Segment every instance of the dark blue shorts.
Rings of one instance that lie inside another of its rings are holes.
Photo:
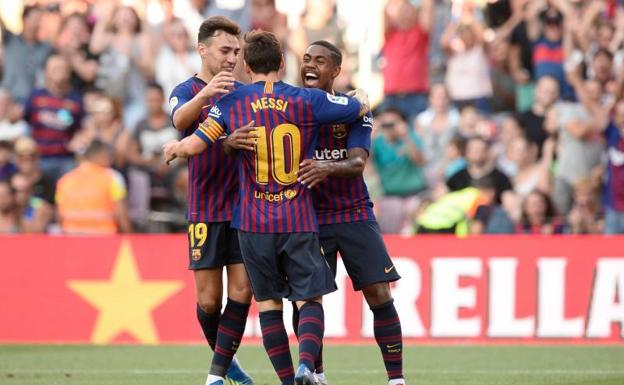
[[[238,238],[237,230],[230,227],[230,221],[226,222],[215,222],[211,223],[193,222],[188,224],[189,256],[189,270],[197,270],[222,267],[227,265],[234,264],[243,263]]]
[[[337,252],[341,256],[347,272],[352,280],[354,290],[358,290],[375,283],[397,281],[400,277],[387,251],[377,221],[358,221],[353,222],[323,225],[319,226],[320,234],[320,241],[326,259],[331,268],[334,275],[336,274],[337,260]]]
[[[286,298],[291,301],[305,300],[331,293],[337,289],[332,273],[326,261],[322,256],[317,234],[309,232],[305,233],[255,233],[239,231],[239,238],[242,255],[256,301]]]

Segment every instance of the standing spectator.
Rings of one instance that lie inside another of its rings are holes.
[[[487,177],[492,179],[495,186],[495,203],[501,203],[501,197],[504,192],[512,189],[511,183],[506,175],[496,168],[495,163],[490,159],[489,144],[486,140],[477,136],[469,139],[466,145],[466,155],[467,167],[461,170],[448,179],[447,184],[448,188],[452,191],[462,190],[467,187],[474,186],[475,183],[482,178]]]
[[[129,150],[132,139],[131,133],[123,127],[122,112],[122,107],[120,102],[108,96],[102,95],[94,102],[89,119],[85,123],[85,127],[72,144],[75,147],[81,152],[85,150],[94,140],[98,140],[110,146],[113,151],[113,167],[124,174],[129,162]]]
[[[496,166],[504,173],[508,176],[511,177],[515,176],[518,171],[516,163],[508,158],[509,151],[512,143],[516,138],[524,136],[522,129],[519,124],[517,119],[513,116],[505,116],[500,123],[500,128],[496,142],[492,147],[493,152],[496,159]]]
[[[43,172],[56,180],[62,175],[74,167],[73,156],[68,145],[75,134],[79,130],[84,114],[81,95],[70,87],[70,68],[66,59],[59,55],[53,55],[48,58],[45,68],[45,87],[34,91],[30,96],[24,107],[24,118],[30,124],[33,137],[37,143],[42,162],[41,164]]]
[[[164,40],[165,44],[161,46],[155,65],[156,79],[163,88],[166,96],[168,96],[176,85],[181,83],[199,71],[201,66],[201,60],[199,54],[193,49],[190,36],[184,25],[180,19],[174,19],[169,23],[165,24],[163,30]]]
[[[145,116],[146,112],[144,101],[147,79],[152,78],[154,74],[154,53],[152,48],[153,44],[146,29],[147,25],[142,22],[134,8],[127,6],[117,7],[112,3],[102,16],[98,19],[93,32],[89,47],[92,53],[100,56],[100,64],[96,85],[104,90],[106,94],[122,101],[124,113],[124,126],[134,128],[137,122]]]
[[[379,221],[383,233],[398,233],[404,224],[412,207],[418,203],[418,194],[422,193],[427,187],[422,167],[425,161],[422,149],[422,142],[414,130],[409,127],[405,117],[400,110],[387,107],[375,116],[375,123],[378,134],[372,141],[371,154],[376,169],[379,175],[385,198],[379,202],[381,219]]]
[[[19,217],[15,200],[15,193],[9,181],[0,180],[0,234],[15,233],[19,232]]]
[[[615,106],[612,120],[608,125],[605,132],[607,140],[608,153],[607,160],[607,175],[604,196],[606,214],[604,230],[606,234],[620,234],[624,233],[624,101],[620,101]]]
[[[47,229],[54,217],[54,210],[52,205],[41,198],[33,195],[33,186],[30,180],[25,176],[21,174],[16,174],[11,179],[11,184],[15,192],[15,200],[20,217],[19,222],[21,232],[26,233],[45,233]]]
[[[414,7],[409,0],[390,0],[386,6],[384,13],[385,43],[382,49],[385,64],[383,68],[385,104],[398,107],[411,123],[416,115],[426,109],[427,101],[429,68],[428,63],[429,35],[433,18],[433,0],[422,0],[419,8]]]
[[[98,69],[98,56],[91,53],[89,49],[90,31],[85,16],[77,13],[70,15],[63,19],[60,32],[56,40],[56,49],[61,55],[65,57],[71,68],[71,78],[70,82],[73,88],[82,93],[87,89],[94,85]]]
[[[47,58],[52,53],[52,47],[38,40],[37,33],[43,13],[38,6],[30,5],[24,7],[22,16],[23,32],[19,35],[12,34],[4,26],[0,17],[0,29],[2,33],[4,68],[1,86],[6,89],[17,102],[24,103],[37,84],[37,80],[41,80],[41,71]]]
[[[251,28],[254,29],[263,29],[262,30],[274,33],[281,43],[286,41],[289,33],[286,16],[278,11],[276,7],[275,0],[251,0]]]
[[[510,45],[506,40],[501,40],[491,44],[491,67],[490,74],[493,93],[492,96],[492,109],[494,113],[501,112],[511,111],[515,110],[516,104],[516,94],[515,89],[516,85],[509,62],[510,49]]]
[[[42,172],[40,165],[36,142],[31,137],[23,137],[16,140],[14,147],[15,157],[18,174],[26,178],[32,187],[32,192],[33,196],[41,198],[50,204],[54,204],[54,197],[56,180]]]
[[[0,140],[4,140],[13,141],[19,137],[24,136],[28,134],[28,125],[22,119],[14,120],[15,111],[20,109],[15,105],[8,91],[4,89],[0,89]]]
[[[525,197],[522,203],[522,214],[521,221],[516,229],[516,233],[533,234],[543,234],[547,235],[554,234],[562,234],[564,229],[563,224],[556,215],[556,210],[549,196],[545,193],[535,190]]]
[[[537,148],[535,144],[530,142],[524,137],[518,137],[511,142],[508,158],[516,164],[517,171],[513,177],[513,191],[521,198],[523,198],[536,189],[544,192],[549,193],[551,189],[551,180],[550,171],[555,144],[553,140],[547,141],[548,154],[545,154],[539,162],[537,159]]]
[[[88,147],[78,167],[62,177],[58,182],[56,197],[60,222],[63,232],[69,234],[113,234],[119,232],[128,232],[132,231],[125,204],[126,188],[122,175],[110,168],[112,157],[112,148],[99,140],[95,140]]]
[[[449,97],[446,88],[443,84],[436,84],[431,87],[429,99],[429,107],[417,116],[416,121],[416,128],[417,132],[423,141],[423,149],[425,157],[425,173],[431,186],[435,185],[434,181],[438,179],[440,175],[440,169],[447,147],[457,132],[460,118],[459,113],[450,103]]]
[[[17,172],[17,168],[12,161],[13,153],[13,143],[6,141],[0,141],[0,181],[7,181]]]
[[[538,148],[538,158],[541,158],[541,150],[548,134],[544,128],[544,121],[547,110],[555,104],[559,98],[559,84],[555,78],[548,76],[543,76],[538,81],[535,90],[535,96],[530,110],[520,113],[517,118],[526,136],[529,141],[536,144]]]
[[[590,178],[583,178],[575,183],[574,187],[573,202],[572,207],[567,216],[567,222],[568,232],[574,234],[593,234],[602,233],[604,212],[602,212],[599,201],[596,187]]]
[[[488,59],[485,51],[484,28],[474,17],[472,7],[463,7],[461,19],[449,23],[441,38],[440,44],[448,55],[446,79],[446,83],[451,97],[458,108],[471,103],[483,114],[488,115],[491,111],[492,86],[490,76]]]

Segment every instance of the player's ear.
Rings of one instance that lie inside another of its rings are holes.
[[[251,75],[251,69],[247,63],[247,62],[243,60],[244,66],[244,70],[247,75]]]
[[[335,66],[332,72],[332,79],[334,79],[340,74],[341,70],[341,66]]]
[[[281,57],[279,69],[279,72],[283,72],[285,66],[285,62],[283,54],[282,53]]]
[[[205,43],[198,43],[197,50],[201,58],[205,57],[206,53],[207,47]]]

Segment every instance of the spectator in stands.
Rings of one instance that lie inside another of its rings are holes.
[[[6,141],[0,141],[0,181],[7,181],[17,172],[17,168],[12,160],[13,156],[13,143]]]
[[[510,50],[510,45],[508,41],[504,40],[495,41],[491,46],[491,53],[490,78],[492,86],[492,109],[494,113],[514,111],[516,103],[516,94],[515,89],[516,85],[509,62]]]
[[[129,162],[129,150],[132,139],[131,133],[123,127],[122,112],[122,106],[120,102],[108,96],[102,95],[95,102],[92,108],[89,118],[85,122],[85,126],[83,130],[72,144],[82,152],[89,146],[92,141],[98,140],[110,145],[113,150],[113,167],[124,174]]]
[[[381,184],[385,198],[379,202],[379,210],[384,214],[380,220],[380,225],[385,232],[399,232],[407,219],[407,215],[418,203],[418,194],[422,193],[427,187],[423,169],[425,159],[422,150],[422,141],[413,129],[409,127],[405,117],[400,110],[389,107],[385,107],[375,115],[375,130],[378,134],[373,139],[371,147],[371,157],[381,180]]]
[[[25,176],[21,174],[16,174],[11,179],[11,184],[15,192],[15,200],[20,218],[19,223],[21,232],[26,233],[45,233],[48,227],[54,218],[54,209],[52,205],[41,198],[33,195],[33,186],[30,180]]]
[[[397,106],[408,119],[412,123],[415,116],[426,109],[429,86],[428,81],[429,70],[428,61],[429,35],[433,18],[433,0],[422,0],[419,8],[414,7],[409,0],[390,0],[387,4],[384,11],[384,19],[385,41],[382,51],[384,59],[383,73],[384,79],[384,103],[393,106]]]
[[[35,5],[28,5],[24,7],[22,16],[23,30],[21,34],[17,35],[13,34],[7,30],[0,19],[0,29],[2,33],[2,41],[4,53],[4,69],[1,87],[6,89],[17,102],[24,103],[41,79],[41,73],[47,58],[52,53],[52,47],[40,41],[37,35],[42,15],[42,9]]]
[[[65,57],[71,68],[71,75],[70,82],[73,88],[82,93],[87,89],[94,85],[98,69],[98,55],[92,54],[89,50],[90,30],[84,15],[76,13],[68,16],[63,19],[59,35],[56,40],[56,51],[61,55]]]
[[[601,209],[597,192],[597,188],[590,178],[584,178],[577,181],[574,186],[573,202],[572,207],[567,216],[567,232],[574,234],[597,234],[603,232],[603,221],[604,213]]]
[[[607,175],[604,193],[605,203],[604,203],[606,212],[604,230],[608,234],[620,234],[624,233],[624,101],[620,101],[615,105],[612,119],[606,128],[605,133],[607,141]]]
[[[262,30],[274,33],[281,42],[286,42],[289,33],[286,16],[278,11],[276,7],[275,0],[251,0],[251,28],[254,29],[263,29]]]
[[[517,171],[513,177],[513,191],[521,198],[523,198],[536,189],[544,192],[549,193],[551,189],[551,170],[553,159],[555,142],[551,139],[544,143],[548,153],[543,155],[541,160],[537,161],[537,147],[534,143],[530,143],[525,137],[518,137],[512,141],[509,149],[508,158],[515,163]]]
[[[564,231],[564,225],[556,215],[556,210],[549,196],[545,193],[535,190],[525,197],[522,203],[522,214],[521,221],[516,229],[516,233],[535,234],[562,234]]]
[[[0,89],[0,140],[14,141],[17,138],[28,134],[28,126],[24,120],[20,119],[14,120],[22,113],[18,112],[20,108],[14,103],[9,92],[5,89]]]
[[[535,89],[535,96],[530,110],[521,113],[516,117],[524,131],[525,135],[529,141],[536,144],[538,149],[538,158],[541,158],[541,150],[548,135],[544,128],[544,122],[546,111],[558,101],[559,97],[559,85],[556,79],[550,76],[542,76],[537,82]]]
[[[74,136],[80,129],[84,114],[81,94],[71,88],[69,63],[63,56],[53,55],[48,58],[45,68],[45,87],[33,91],[25,104],[23,113],[24,119],[31,125],[32,135],[38,146],[38,151],[42,161],[41,166],[44,173],[56,179],[74,167],[73,155],[69,147],[70,142]]]
[[[491,112],[491,105],[492,87],[490,75],[490,68],[485,50],[484,27],[475,19],[471,3],[465,3],[460,18],[449,23],[441,38],[440,44],[448,55],[446,81],[450,96],[458,108],[468,104],[475,106],[482,114],[487,115]]]
[[[18,174],[27,179],[32,187],[32,192],[33,196],[41,198],[50,204],[54,204],[54,199],[56,180],[52,177],[43,173],[41,169],[38,155],[36,142],[31,137],[23,137],[16,140],[14,146],[15,158],[18,171]]]
[[[493,152],[496,159],[496,164],[499,169],[508,176],[511,177],[515,176],[518,171],[518,168],[516,163],[508,158],[509,151],[512,143],[516,138],[524,136],[523,131],[517,120],[514,116],[505,116],[500,123],[500,127],[496,142],[492,147]]]
[[[466,155],[467,167],[457,172],[447,180],[447,186],[452,191],[457,191],[472,186],[479,180],[484,177],[492,178],[495,188],[495,202],[500,203],[503,192],[512,189],[511,183],[506,175],[496,168],[495,163],[490,157],[490,150],[488,141],[478,136],[468,139],[466,146]]]
[[[110,168],[112,161],[112,147],[98,140],[94,140],[87,149],[78,167],[61,178],[58,183],[56,196],[59,218],[62,230],[67,234],[109,234],[132,231],[125,203],[126,191],[125,183],[120,173]]]
[[[9,181],[0,180],[0,234],[17,233],[19,232],[19,216],[15,201],[15,193]]]
[[[416,131],[423,141],[423,149],[425,157],[425,174],[432,187],[440,176],[440,169],[445,152],[452,139],[457,133],[460,117],[458,110],[451,105],[445,85],[440,83],[432,85],[429,100],[429,107],[417,116],[416,121]]]
[[[99,70],[96,85],[108,95],[123,102],[124,126],[133,129],[137,122],[145,116],[146,112],[144,101],[147,79],[154,76],[154,57],[153,46],[146,23],[142,22],[134,8],[128,6],[116,7],[114,2],[110,2],[103,15],[100,15],[94,28],[89,48],[93,54],[99,55]]]
[[[193,47],[191,37],[180,19],[174,19],[169,23],[164,25],[163,30],[164,43],[161,47],[156,60],[155,68],[156,80],[161,84],[164,89],[165,94],[168,98],[175,86],[181,83],[199,71],[201,66],[201,60],[198,53]]]

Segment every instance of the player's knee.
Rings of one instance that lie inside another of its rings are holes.
[[[388,302],[392,300],[391,292],[389,286],[389,284],[384,282],[385,283],[378,283],[370,285],[366,287],[362,290],[368,305],[372,307],[381,305]]]
[[[245,303],[250,303],[252,296],[252,290],[248,284],[239,284],[235,285],[228,285],[228,298],[229,298],[238,302]]]
[[[202,293],[198,293],[197,300],[198,305],[204,312],[208,314],[212,314],[220,311],[222,306],[221,299],[219,298],[215,298],[209,295],[202,295]]]

